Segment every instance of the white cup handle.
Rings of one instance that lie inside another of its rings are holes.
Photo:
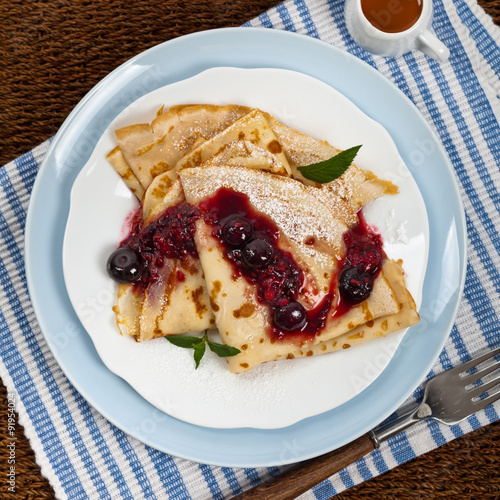
[[[443,61],[447,60],[450,54],[449,48],[441,42],[434,34],[427,30],[418,36],[417,41],[417,48],[425,54],[430,57],[434,59],[439,61]]]

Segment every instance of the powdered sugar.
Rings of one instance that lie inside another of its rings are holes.
[[[400,243],[407,244],[408,242],[407,228],[408,220],[403,220],[395,223],[396,215],[395,209],[391,209],[385,220],[385,225],[386,233],[389,237],[389,243]]]
[[[186,171],[180,174],[187,200],[191,203],[197,204],[205,198],[212,196],[219,187],[226,187],[247,195],[253,207],[258,211],[270,217],[286,237],[295,244],[303,255],[324,263],[331,262],[332,255],[339,254],[342,244],[342,235],[348,228],[333,216],[315,196],[314,190],[291,178],[274,176],[265,172],[236,167],[203,167]],[[304,244],[312,236],[325,243],[330,250],[326,252],[323,247],[320,251],[317,246]]]

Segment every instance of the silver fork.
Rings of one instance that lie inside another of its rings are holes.
[[[369,432],[373,440],[379,444],[419,421],[429,418],[436,420],[444,424],[453,425],[457,424],[475,412],[494,402],[500,398],[500,392],[481,399],[477,398],[500,383],[500,376],[493,379],[482,385],[474,386],[473,384],[489,374],[500,368],[500,360],[475,373],[467,374],[469,370],[500,353],[500,347],[494,350],[438,375],[427,382],[422,401],[418,407],[395,420]]]
[[[276,478],[251,489],[235,497],[239,500],[257,499],[262,500],[291,500],[323,481],[353,462],[379,447],[381,443],[418,422],[427,419],[433,419],[448,425],[455,425],[478,411],[500,399],[500,391],[482,398],[482,395],[500,383],[500,375],[480,385],[474,385],[484,377],[500,368],[500,361],[496,361],[479,371],[468,373],[473,368],[499,354],[499,347],[457,367],[442,373],[427,382],[421,403],[415,408],[391,422],[380,426],[341,448],[321,456],[308,460],[285,472]]]

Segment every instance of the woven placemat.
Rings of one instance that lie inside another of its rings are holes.
[[[125,3],[116,0],[23,2],[12,0],[0,0],[0,55],[2,62],[2,79],[0,87],[0,166],[29,150],[55,134],[66,117],[83,96],[100,80],[120,64],[136,54],[163,41],[201,30],[240,25],[280,2],[273,0],[191,0],[185,3],[174,0],[145,0]],[[377,499],[433,499],[442,498],[470,500],[500,498],[500,423],[495,423],[464,436],[408,463],[338,495],[338,500]],[[33,453],[13,410],[14,403],[2,385],[0,391],[0,498],[43,499],[54,498],[53,489],[41,475]],[[500,0],[483,0],[479,3],[500,25]],[[16,466],[16,495],[9,495],[7,489],[9,462],[13,458]],[[13,425],[15,442],[8,433],[9,425]]]

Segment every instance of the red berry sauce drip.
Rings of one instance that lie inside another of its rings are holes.
[[[376,229],[367,223],[361,210],[357,214],[359,222],[349,229],[344,235],[344,242],[346,246],[346,255],[341,263],[339,272],[340,280],[339,285],[340,291],[338,304],[334,313],[335,318],[339,317],[347,312],[359,302],[346,294],[342,292],[342,275],[348,273],[355,276],[352,280],[356,285],[366,279],[370,288],[366,292],[371,294],[371,289],[373,282],[380,272],[384,259],[387,257],[383,249],[383,239]]]
[[[279,247],[279,230],[274,222],[267,217],[253,209],[247,196],[227,188],[220,188],[213,196],[200,204],[200,209],[207,224],[213,226],[212,234],[219,242],[224,250],[225,256],[232,266],[236,275],[242,276],[250,283],[255,285],[257,289],[257,299],[270,308],[271,314],[274,318],[277,311],[291,303],[296,301],[304,285],[304,275],[302,270],[291,253]],[[297,330],[285,330],[273,323],[270,334],[274,339],[290,338],[290,336],[303,338],[314,336],[324,325],[334,296],[332,288],[332,293],[326,295],[315,308],[306,311],[307,318]],[[254,267],[245,262],[245,246],[257,240],[265,240],[272,248],[273,257],[264,267]],[[241,246],[229,244],[224,235],[227,221],[236,220],[238,225],[243,226],[249,221],[253,230],[251,238],[248,243],[244,241]]]
[[[124,239],[128,238],[132,234],[140,232],[143,224],[143,211],[142,204],[139,205],[128,213],[122,226],[121,233],[121,238]]]
[[[278,247],[279,231],[274,222],[267,217],[256,212],[250,204],[247,196],[227,188],[220,188],[215,195],[200,205],[206,223],[213,226],[212,234],[221,244],[224,249],[226,258],[230,261],[236,274],[244,277],[251,283],[257,285],[258,298],[261,303],[266,303],[273,307],[282,307],[297,298],[304,280],[303,273],[291,254]],[[270,264],[262,268],[251,267],[245,264],[242,253],[242,248],[229,245],[224,238],[222,228],[226,220],[237,217],[250,222],[253,228],[253,240],[261,239],[269,243],[273,250],[274,255]]]
[[[352,227],[349,231],[344,234],[344,239],[347,249],[344,265],[348,265],[360,268],[376,277],[380,271],[385,255],[383,248],[383,241],[382,237],[375,228],[367,223],[361,210],[357,213],[358,219],[358,223]]]
[[[198,256],[194,240],[195,224],[200,215],[199,211],[195,207],[183,202],[169,208],[158,218],[142,229],[142,219],[134,218],[133,225],[127,238],[120,243],[120,248],[128,248],[134,250],[141,256],[145,269],[137,285],[145,287],[158,278],[158,270],[164,266],[166,259],[184,259],[190,256],[194,257]]]

